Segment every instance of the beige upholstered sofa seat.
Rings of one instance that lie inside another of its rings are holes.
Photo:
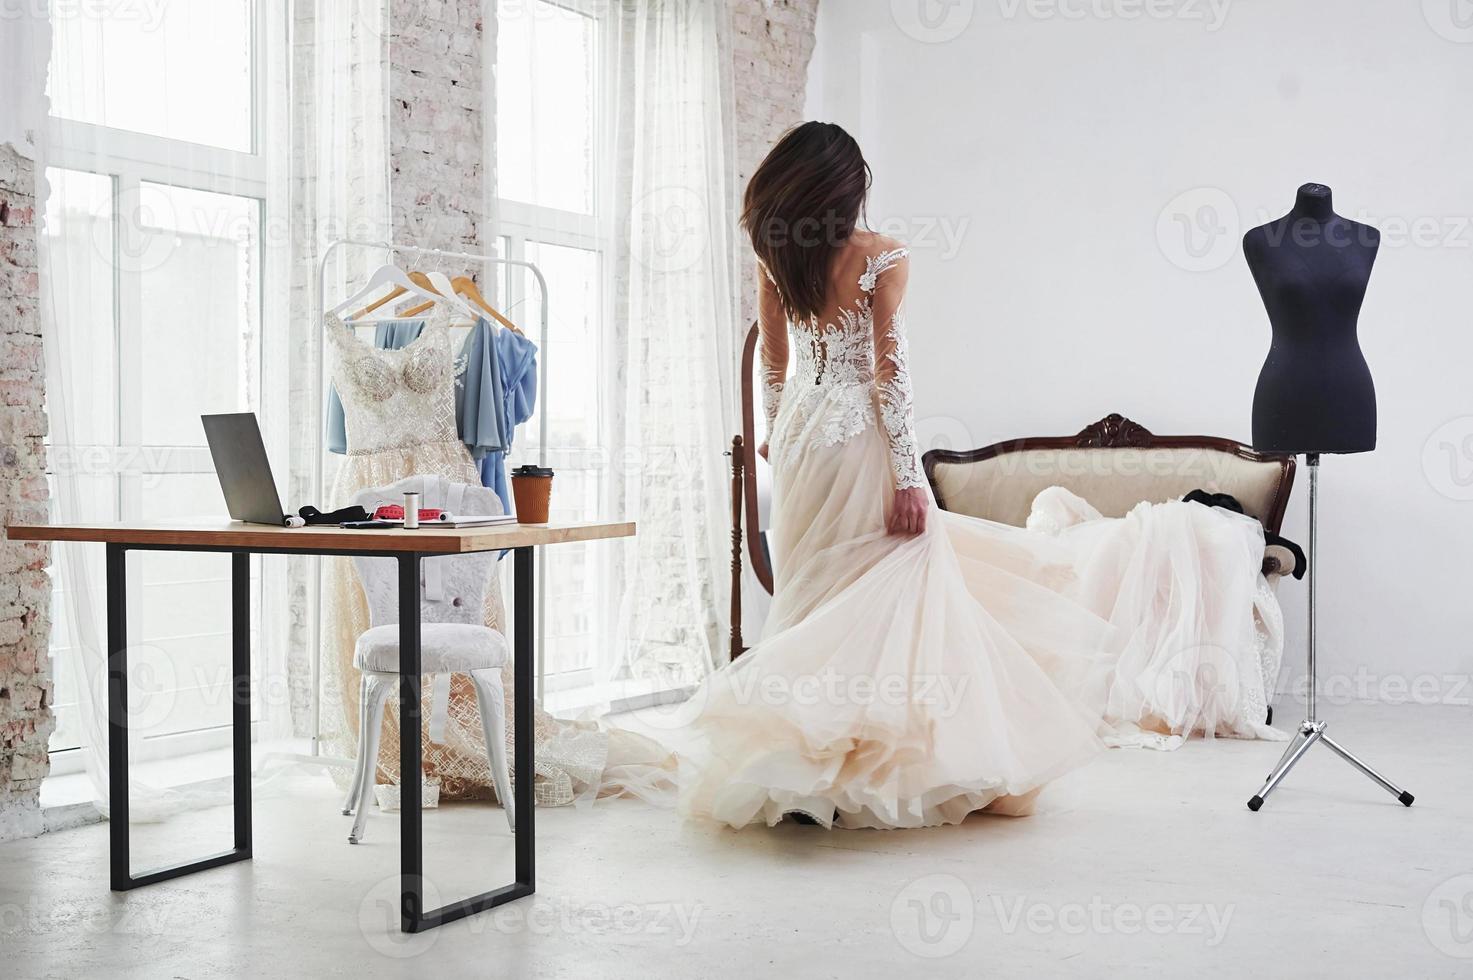
[[[1111,415],[1071,436],[1014,440],[968,451],[931,450],[924,457],[925,470],[940,506],[947,510],[1023,527],[1039,491],[1060,485],[1085,499],[1105,516],[1121,517],[1142,501],[1157,502],[1178,499],[1196,488],[1231,495],[1270,532],[1279,532],[1295,472],[1293,458],[1260,454],[1239,443],[1222,438],[1195,436],[1157,436],[1121,415]],[[1270,547],[1265,557],[1264,573],[1275,577],[1293,571],[1294,560],[1288,548]]]

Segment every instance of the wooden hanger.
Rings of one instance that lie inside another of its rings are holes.
[[[500,324],[518,334],[522,334],[521,330],[511,321],[492,306],[480,292],[474,280],[467,276],[458,276],[451,280],[452,286],[457,293],[472,302]]]
[[[404,286],[400,285],[381,298],[367,306],[354,315],[351,319],[359,319],[390,303],[409,292]],[[428,276],[421,272],[415,271],[408,274],[408,280],[418,287],[417,292],[440,295],[430,282]],[[433,305],[433,300],[423,305],[425,310]]]
[[[413,292],[425,295],[428,285],[428,279],[417,280],[414,274],[407,275],[393,264],[386,264],[375,271],[366,285],[331,311],[339,317],[350,307],[384,286],[393,284],[395,288],[386,296],[376,301],[350,319],[355,319],[406,293]]]
[[[429,274],[419,273],[411,273],[411,279],[418,275],[429,291],[443,299],[433,300],[416,306],[400,315],[406,318],[422,315],[439,302],[443,302],[472,322],[477,319],[477,311],[473,309],[457,295],[451,282],[443,273],[437,271]]]

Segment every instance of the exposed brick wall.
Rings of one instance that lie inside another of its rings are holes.
[[[487,213],[484,141],[493,124],[494,105],[486,105],[484,41],[496,25],[484,21],[481,0],[390,0],[388,57],[391,226],[393,240],[449,250],[482,251],[491,244],[492,231]],[[807,69],[813,51],[817,0],[727,0],[732,31],[729,41],[734,70],[738,177],[740,188],[779,134],[801,120]],[[293,642],[293,707],[298,733],[306,732],[306,653]],[[744,251],[743,322],[749,322],[755,307],[755,263]],[[673,563],[671,580],[651,584],[650,594],[673,600],[688,584]],[[677,368],[651,354],[645,357],[646,383],[657,383],[660,372]],[[674,634],[663,637],[655,626],[656,641],[683,648],[686,639]],[[310,580],[299,574],[293,583],[302,599]],[[482,270],[441,264],[445,271],[475,273]],[[610,365],[618,383],[626,375],[619,365]],[[306,640],[304,626],[293,635]]]
[[[392,230],[395,241],[449,250],[475,251],[480,241],[486,203],[483,168],[483,46],[482,0],[392,0],[390,5],[389,74],[390,102],[389,129],[391,177]]]
[[[748,179],[782,133],[803,120],[807,74],[814,47],[818,0],[728,0],[733,29],[732,46],[735,79],[736,143],[739,194],[744,191]],[[743,247],[742,317],[743,333],[756,314],[756,262],[748,247]]]
[[[486,121],[482,82],[482,3],[478,0],[392,0],[390,8],[390,151],[393,238],[445,248],[481,248],[486,234],[483,144]],[[0,520],[46,520],[44,377],[37,305],[34,175],[32,162],[6,146],[0,147],[0,199],[6,206],[0,226],[0,486]],[[39,831],[38,787],[47,767],[46,746],[53,724],[49,709],[49,584],[45,549],[0,541],[0,838]],[[732,20],[738,169],[742,185],[779,133],[800,120],[818,0],[728,0]],[[743,284],[744,318],[751,319],[754,268],[748,256]],[[306,688],[294,684],[294,708],[305,709]]]
[[[39,297],[33,163],[6,144],[0,144],[0,488],[0,525],[47,520],[45,385],[38,308]],[[47,573],[48,551],[44,545],[0,542],[0,840],[40,832],[39,785],[48,769],[47,743],[54,724],[50,709],[52,695],[48,649],[50,626],[50,580]]]

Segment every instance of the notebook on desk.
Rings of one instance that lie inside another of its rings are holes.
[[[443,514],[437,520],[429,522],[429,526],[456,528],[488,526],[517,523],[516,514],[488,515],[480,516]]]

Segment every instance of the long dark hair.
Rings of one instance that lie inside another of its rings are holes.
[[[786,315],[797,322],[809,319],[819,314],[825,301],[829,268],[836,252],[842,247],[861,220],[872,174],[854,138],[837,124],[809,121],[789,130],[776,144],[752,176],[746,188],[741,221],[757,255],[775,281]]]

